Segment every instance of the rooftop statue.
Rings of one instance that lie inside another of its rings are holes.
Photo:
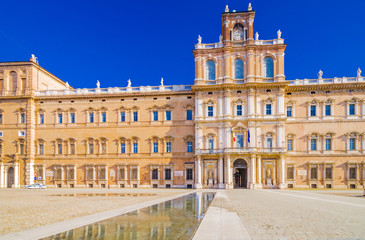
[[[321,70],[319,70],[318,75],[318,79],[322,79],[323,73],[323,71]]]
[[[278,39],[281,39],[282,31],[281,33],[280,28],[277,32],[277,35]]]
[[[201,44],[202,40],[202,38],[199,34],[198,36],[198,44]]]
[[[97,88],[100,88],[100,83],[98,79],[96,83]]]
[[[127,87],[131,87],[131,81],[132,80],[128,79],[128,83]]]
[[[161,86],[165,85],[164,84],[164,80],[161,76]]]
[[[68,88],[69,90],[69,86],[70,87],[68,82],[67,81],[65,85],[67,90]]]
[[[220,34],[219,39],[219,43],[222,43],[223,36],[221,35],[223,34]]]
[[[360,68],[358,68],[357,73],[357,77],[360,78],[361,76],[361,72],[362,72]]]
[[[259,40],[259,35],[257,31],[255,35],[255,40]]]

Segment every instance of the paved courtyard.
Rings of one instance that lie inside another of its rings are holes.
[[[199,240],[228,239],[256,239],[260,240],[283,239],[365,239],[365,197],[362,197],[362,191],[307,191],[271,190],[243,190],[218,190],[213,202],[201,224],[194,238]],[[33,232],[40,231],[37,227],[42,226],[48,231],[47,227],[62,221],[63,227],[77,223],[81,226],[94,222],[99,218],[107,218],[111,214],[116,214],[114,208],[126,212],[153,204],[157,201],[162,201],[193,192],[192,190],[159,189],[61,189],[34,190],[12,189],[0,191],[0,239],[5,239],[2,235],[34,228]],[[97,212],[105,216],[96,216]],[[80,194],[74,197],[69,194]]]
[[[365,239],[365,197],[360,197],[362,191],[297,191],[275,190],[233,190],[231,191],[225,191],[234,208],[238,214],[243,224],[249,233],[252,239]]]

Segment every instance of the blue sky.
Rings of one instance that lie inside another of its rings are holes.
[[[212,0],[158,1],[121,1],[111,0],[97,1],[93,0],[83,1],[46,1],[42,0],[32,1],[17,0],[19,1],[3,1],[0,17],[0,61],[27,61],[33,52],[39,59],[40,65],[75,88],[94,88],[97,79],[101,82],[101,87],[125,87],[130,77],[133,86],[146,85],[159,85],[162,76],[166,85],[181,84],[193,84],[194,76],[194,62],[192,52],[199,33],[203,38],[203,43],[217,42],[221,29],[221,14],[228,3],[230,10],[245,11],[250,1],[240,0],[216,1]],[[356,76],[357,67],[361,67],[365,76],[365,1],[309,0],[304,1],[282,0],[253,0],[252,5],[256,13],[254,28],[260,35],[260,39],[276,39],[276,33],[279,28],[287,46],[285,60],[285,73],[288,80],[299,78],[315,78],[320,68],[324,73],[323,77],[331,77]]]

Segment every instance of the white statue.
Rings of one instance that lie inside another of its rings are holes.
[[[222,43],[222,38],[223,40],[222,34],[220,34],[219,39],[219,43]]]
[[[360,78],[361,76],[361,72],[362,72],[360,68],[358,68],[357,73],[357,77]]]
[[[198,44],[201,44],[202,40],[202,38],[199,34],[198,36]]]
[[[164,84],[164,80],[161,76],[161,80],[160,85],[163,86]]]
[[[252,11],[252,6],[250,2],[248,6],[248,11]]]
[[[31,54],[31,58],[35,60],[36,60],[36,58],[34,54]]]
[[[321,70],[319,70],[318,75],[318,79],[322,79],[323,73],[323,71]]]
[[[229,8],[228,5],[226,5],[225,10],[225,12],[229,12]]]
[[[66,89],[70,89],[68,88],[70,87],[68,82],[66,82],[65,86],[66,84]]]
[[[282,31],[281,33],[280,28],[277,32],[277,35],[278,39],[281,39]]]
[[[96,83],[97,88],[100,88],[100,83],[98,79]]]
[[[127,87],[131,87],[131,81],[132,80],[128,79],[128,83]]]
[[[259,40],[259,35],[257,31],[255,35],[255,40]]]

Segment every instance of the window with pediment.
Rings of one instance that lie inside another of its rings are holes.
[[[309,141],[308,143],[310,152],[311,151],[316,151],[318,150],[318,146],[320,139],[320,134],[317,133],[313,133],[308,136]]]
[[[205,68],[205,72],[206,80],[215,80],[216,78],[216,72],[215,61],[211,60],[207,60],[205,64],[206,65]]]
[[[329,151],[333,150],[334,143],[333,142],[334,136],[335,134],[331,132],[329,132],[324,134],[324,147],[325,151]]]
[[[347,150],[352,151],[354,151],[358,149],[358,141],[360,134],[357,132],[351,132],[347,134],[346,133],[347,141]]]
[[[294,151],[294,146],[295,134],[287,134],[286,138],[287,144],[287,151]]]
[[[273,132],[269,132],[265,134],[265,148],[271,150],[273,149],[274,134]]]
[[[310,102],[308,102],[308,116],[311,117],[316,117],[320,114],[318,114],[319,100],[315,99]]]
[[[274,76],[274,61],[272,57],[265,57],[263,60],[263,77],[267,79],[272,79]]]
[[[189,135],[184,137],[184,142],[186,143],[186,147],[188,148],[186,148],[188,153],[192,153],[194,148],[194,141],[195,137],[193,135]]]
[[[107,154],[107,147],[108,139],[104,137],[102,137],[101,139],[100,137],[99,144],[99,148],[100,148],[99,150],[100,154]]]
[[[346,101],[347,111],[347,116],[353,117],[358,115],[358,107],[359,103],[358,105],[359,99],[357,98],[353,98],[350,100]]]
[[[334,112],[334,99],[330,99],[326,100],[323,104],[323,115],[326,117],[333,116]]]

